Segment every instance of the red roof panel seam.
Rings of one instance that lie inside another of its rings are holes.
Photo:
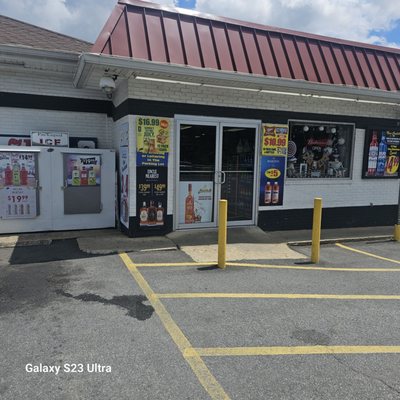
[[[271,50],[271,53],[275,67],[279,77],[282,77],[281,71],[280,71],[278,63],[276,57],[274,49],[272,45],[271,37],[270,36],[269,32],[264,32],[264,33],[266,36],[269,46]]]
[[[125,7],[123,14],[124,14],[126,30],[127,32],[128,43],[129,55],[132,59],[133,56],[133,49],[131,41],[129,25],[127,12],[127,8]]]
[[[305,67],[303,62],[296,38],[296,37],[293,36],[293,42],[294,46],[299,62],[301,68],[306,81],[309,81],[309,78]]]
[[[358,68],[362,79],[364,83],[364,86],[368,88],[369,87],[368,82],[362,67],[361,66],[360,61],[357,55],[355,47],[353,46],[351,49],[352,53]]]
[[[185,44],[184,45],[184,40],[183,35],[181,23],[180,14],[178,14],[177,17],[178,29],[181,43],[184,60],[185,65],[188,65],[188,61]]]
[[[375,85],[375,88],[379,89],[379,85],[377,80],[373,69],[368,58],[367,54],[365,49],[361,49],[361,50],[363,54],[370,73]]]
[[[296,77],[294,71],[292,67],[288,53],[283,36],[283,34],[279,34],[279,36],[282,47],[288,66],[290,74],[292,79],[296,79]]]
[[[343,73],[341,69],[338,61],[334,52],[332,43],[328,43],[328,47],[331,53],[337,71],[342,85],[346,85],[346,84]],[[335,84],[335,82],[332,83]]]
[[[197,44],[199,50],[200,60],[202,67],[205,68],[205,63],[203,53],[200,42],[200,38],[199,36],[197,19],[198,18],[194,17],[194,27]]]
[[[383,53],[383,56],[385,60],[387,68],[390,74],[396,88],[396,90],[399,90],[399,84],[393,71],[390,64],[386,53]]]
[[[164,13],[161,9],[160,16],[160,22],[161,30],[163,38],[165,51],[166,55],[166,60],[169,64],[171,61],[170,56],[167,39],[165,28],[164,19]]]
[[[215,38],[213,28],[212,20],[209,20],[209,26],[212,42],[217,63],[217,66],[219,70],[222,70],[221,64],[218,52]]]
[[[121,18],[124,14],[125,9],[126,11],[126,5],[125,7],[121,12],[113,28],[110,32],[109,36],[107,40],[109,42],[110,54],[112,54],[112,49],[111,38],[113,34],[116,29]],[[103,52],[105,47],[105,45],[102,51]]]
[[[153,57],[152,56],[150,44],[148,28],[147,23],[146,14],[146,10],[147,9],[143,8],[143,24],[145,33],[147,49],[149,57],[149,61],[152,61]]]
[[[344,60],[350,74],[351,79],[353,83],[353,86],[358,86],[357,81],[355,77],[354,73],[352,69],[346,53],[345,51],[345,47],[343,46],[341,46],[341,52],[343,56]],[[351,49],[350,50],[351,52]]]
[[[386,87],[387,88],[385,89],[390,91],[390,85],[389,85],[384,72],[383,71],[382,66],[381,68],[380,62],[378,58],[377,52],[374,51],[374,57],[379,69],[381,75],[384,83]]]
[[[253,35],[256,47],[260,62],[261,67],[265,76],[268,76],[267,73],[265,65],[263,59],[259,43],[256,32],[256,29],[253,29]]]
[[[249,56],[247,51],[243,34],[242,28],[240,25],[239,30],[239,34],[241,41],[244,54],[245,58],[249,73],[253,73],[251,65]]]
[[[230,40],[228,32],[228,28],[227,24],[224,24],[224,30],[227,42],[229,52],[231,59],[233,70],[236,72],[238,72],[235,59],[233,52],[231,40]]]
[[[323,60],[324,66],[331,84],[334,84],[334,81],[333,76],[331,72],[323,50],[320,41],[316,41],[316,44],[322,60]],[[322,78],[317,67],[313,57],[312,54],[311,49],[309,45],[309,41],[307,38],[307,45],[309,49],[311,56],[312,61],[315,66],[315,69],[318,76],[322,84]],[[330,50],[328,46],[326,47]]]

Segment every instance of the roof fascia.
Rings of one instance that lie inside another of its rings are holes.
[[[220,71],[184,66],[159,63],[122,57],[103,55],[88,53],[83,53],[80,57],[77,70],[74,79],[74,85],[79,88],[84,87],[91,73],[95,67],[114,68],[124,69],[140,76],[149,76],[157,74],[176,77],[180,79],[203,84],[208,84],[213,81],[222,86],[242,88],[247,89],[251,88],[259,90],[277,91],[291,93],[300,93],[306,95],[319,95],[360,100],[365,100],[400,104],[400,91],[394,92],[345,86],[323,84],[304,81],[244,74],[233,72]]]

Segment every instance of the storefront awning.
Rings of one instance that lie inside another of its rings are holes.
[[[194,69],[232,73],[257,77],[265,77],[287,81],[339,86],[390,92],[397,97],[400,86],[400,50],[330,38],[270,27],[202,14],[192,11],[168,7],[137,0],[120,0],[95,43],[90,52],[106,56],[114,56],[157,64],[186,67]]]

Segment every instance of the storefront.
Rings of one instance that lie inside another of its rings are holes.
[[[360,226],[394,225],[397,221],[399,185],[400,133],[400,50],[323,37],[200,14],[136,0],[120,0],[93,47],[80,55],[73,82],[75,93],[104,100],[90,110],[104,117],[104,135],[90,134],[101,142],[102,148],[113,147],[117,154],[118,176],[117,220],[123,232],[131,236],[157,235],[181,229],[212,228],[218,223],[218,199],[228,199],[228,221],[230,226],[255,225],[267,230],[305,229],[311,226],[313,198],[322,196],[324,205],[323,224],[325,228]]]

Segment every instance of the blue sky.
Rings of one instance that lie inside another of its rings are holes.
[[[200,12],[233,18],[273,26],[356,41],[391,46],[400,47],[400,11],[399,0],[216,0],[152,0],[155,2],[171,6],[194,9]],[[61,33],[94,42],[118,0],[0,0],[0,14],[31,23]]]

